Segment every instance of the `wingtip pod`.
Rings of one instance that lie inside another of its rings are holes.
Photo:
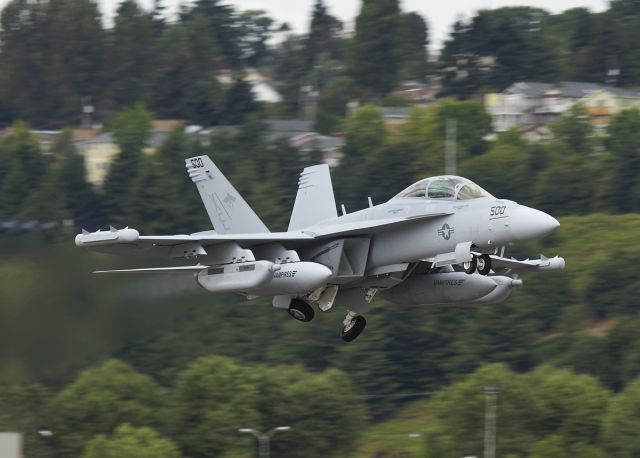
[[[139,237],[139,233],[136,229],[128,228],[119,230],[112,228],[108,231],[104,231],[88,232],[83,230],[83,232],[75,236],[75,245],[79,247],[104,244],[125,243],[132,243],[137,241]]]
[[[563,270],[565,267],[565,261],[563,257],[556,256],[553,258],[544,258],[544,263],[541,263],[540,270]]]

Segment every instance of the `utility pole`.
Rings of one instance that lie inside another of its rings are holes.
[[[446,119],[446,138],[445,161],[445,174],[450,175],[456,175],[457,161],[457,121],[454,119]]]
[[[94,112],[94,107],[91,100],[91,97],[86,96],[82,98],[82,124],[84,128],[91,128],[92,124],[92,116]]]
[[[484,449],[484,458],[495,458],[496,454],[496,432],[497,410],[497,399],[498,389],[494,387],[485,387],[484,391],[486,399],[485,410],[485,426]]]
[[[242,428],[237,431],[241,433],[251,434],[255,436],[258,441],[259,454],[259,458],[270,458],[270,442],[272,437],[279,431],[288,431],[292,428],[289,426],[281,426],[272,429],[265,433],[255,430],[251,428]]]

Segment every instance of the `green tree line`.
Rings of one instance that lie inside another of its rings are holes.
[[[527,373],[544,364],[569,369],[616,394],[634,385],[640,370],[640,325],[638,284],[631,275],[639,252],[635,239],[639,222],[637,214],[576,216],[561,218],[561,228],[552,237],[527,247],[509,248],[509,252],[562,254],[570,269],[560,273],[524,276],[525,285],[502,304],[461,307],[399,307],[377,301],[369,317],[369,327],[355,345],[343,345],[337,335],[342,315],[321,314],[310,324],[301,324],[272,308],[268,299],[247,302],[228,296],[210,296],[200,290],[190,277],[104,277],[91,275],[91,270],[136,266],[134,262],[78,251],[69,240],[57,242],[34,236],[4,236],[0,240],[3,257],[0,261],[0,392],[12,395],[11,406],[0,409],[6,416],[6,429],[24,432],[33,447],[50,447],[35,435],[38,428],[48,428],[58,435],[51,445],[73,456],[95,439],[102,448],[108,441],[129,441],[113,429],[126,423],[134,428],[151,428],[162,437],[172,439],[184,454],[188,429],[165,429],[164,421],[192,426],[197,449],[219,454],[202,437],[216,437],[216,418],[226,418],[224,398],[235,404],[251,419],[257,410],[275,423],[259,423],[260,428],[288,424],[286,412],[300,412],[300,418],[314,419],[310,412],[325,412],[331,424],[334,408],[314,403],[320,393],[337,391],[305,377],[300,382],[301,395],[295,390],[297,375],[284,366],[298,366],[301,373],[322,377],[337,370],[350,384],[354,398],[339,401],[347,410],[364,404],[375,423],[393,416],[417,393],[439,391],[462,380],[486,363],[502,362],[517,374]],[[252,406],[256,388],[237,386],[236,377],[215,375],[218,366],[224,375],[228,360],[215,360],[199,372],[192,369],[195,360],[215,355],[230,359],[256,377],[271,380],[265,373],[279,375],[263,405]],[[523,441],[522,448],[512,450],[518,456],[529,456],[530,447],[550,436],[562,435],[561,447],[571,447],[587,434],[577,426],[564,432],[551,427],[520,437],[526,428],[503,431],[513,444]],[[131,370],[86,370],[113,356],[135,368],[139,374]],[[178,387],[185,390],[184,400],[195,399],[199,402],[180,415],[171,407],[177,400]],[[316,423],[310,427],[319,433],[307,440],[322,444],[335,433]],[[541,386],[536,397],[552,396],[561,384]],[[540,425],[557,420],[545,413],[536,420]],[[432,432],[437,445],[441,434],[452,434],[449,428]],[[240,398],[216,387],[233,386]],[[587,445],[610,450],[594,438]],[[514,384],[519,377],[510,374],[503,378]],[[488,382],[478,381],[477,396]],[[291,390],[292,402],[280,390]],[[457,396],[455,401],[465,404],[465,396]],[[359,428],[351,444],[364,432]],[[108,394],[98,396],[90,387]],[[295,451],[299,446],[282,442]],[[152,434],[145,431],[139,441]]]
[[[358,431],[366,425],[366,409],[346,375],[334,369],[312,374],[299,367],[257,366],[247,367],[227,358],[210,356],[194,360],[176,378],[170,387],[161,387],[150,377],[135,371],[132,367],[120,361],[112,359],[85,370],[69,385],[52,393],[39,385],[17,386],[2,386],[0,427],[24,433],[27,456],[42,457],[56,452],[60,455],[93,458],[115,457],[124,458],[152,457],[157,458],[239,456],[254,448],[253,440],[239,434],[238,428],[270,429],[275,426],[292,425],[292,433],[279,435],[272,445],[273,452],[293,457],[346,456],[356,443]],[[52,433],[46,440],[38,436],[38,429],[46,426]]]
[[[435,74],[443,77],[443,94],[467,98],[478,93],[501,90],[516,81],[529,80],[550,82],[564,80],[591,81],[633,87],[640,84],[638,35],[640,16],[635,0],[613,0],[606,12],[594,13],[579,7],[557,14],[530,7],[511,7],[477,11],[468,21],[457,21],[437,58],[428,59],[429,27],[426,19],[414,12],[401,11],[399,0],[368,0],[362,4],[352,34],[347,34],[341,21],[331,14],[323,0],[316,0],[310,13],[308,33],[296,34],[260,10],[240,11],[218,0],[199,0],[181,9],[174,20],[167,19],[160,1],[150,11],[142,9],[135,0],[121,2],[112,20],[102,17],[94,0],[59,0],[42,3],[13,0],[1,11],[0,29],[0,123],[10,124],[21,119],[39,128],[60,128],[81,123],[84,106],[92,106],[94,121],[108,121],[115,113],[141,102],[160,117],[186,119],[201,125],[237,124],[263,112],[244,77],[248,69],[258,68],[273,81],[284,100],[265,114],[272,116],[316,115],[317,128],[322,132],[339,131],[350,99],[397,104],[397,100],[384,98],[406,80],[426,81]],[[474,64],[480,58],[491,58],[494,63],[487,66]],[[460,69],[460,58],[472,63]]]
[[[414,108],[405,124],[396,132],[389,132],[377,107],[370,105],[360,108],[345,123],[345,144],[342,160],[333,172],[338,203],[345,203],[349,211],[364,207],[368,195],[376,202],[387,200],[413,182],[424,177],[441,174],[444,168],[445,126],[448,120],[457,120],[457,143],[458,173],[475,181],[494,195],[533,205],[556,215],[637,212],[640,208],[640,147],[636,133],[640,128],[640,111],[626,110],[612,118],[606,135],[596,135],[588,117],[578,105],[550,126],[551,138],[531,144],[516,130],[501,134],[493,141],[486,140],[491,132],[490,117],[478,103],[470,101],[447,101],[424,109]],[[55,221],[71,218],[93,229],[105,225],[132,226],[148,232],[180,232],[210,228],[197,193],[184,172],[184,159],[195,154],[209,154],[266,222],[275,229],[286,228],[295,193],[296,177],[302,168],[319,159],[316,153],[304,158],[284,140],[268,141],[264,124],[258,120],[249,121],[235,131],[217,130],[205,138],[195,139],[181,131],[175,132],[152,156],[144,153],[152,115],[143,105],[137,105],[116,115],[110,127],[121,151],[110,167],[104,186],[97,191],[85,182],[83,159],[75,151],[68,134],[62,134],[46,156],[25,124],[17,124],[13,134],[0,141],[0,219]]]
[[[585,8],[572,8],[558,14],[552,14],[540,8],[528,7],[509,7],[479,11],[468,20],[460,20],[455,23],[449,39],[444,44],[439,63],[443,69],[456,67],[461,56],[473,60],[482,57],[495,57],[495,64],[489,68],[473,65],[465,66],[466,78],[457,77],[456,72],[444,71],[445,94],[468,97],[478,92],[502,90],[515,82],[524,80],[545,82],[568,81],[608,82],[618,85],[636,87],[640,84],[639,52],[640,8],[635,0],[613,0],[606,11],[595,13]]]
[[[244,77],[247,68],[259,68],[274,78],[284,98],[281,113],[293,114],[299,109],[303,86],[311,84],[317,91],[326,86],[329,93],[345,86],[329,85],[335,80],[359,88],[359,94],[382,95],[394,88],[400,75],[423,78],[427,60],[428,29],[425,20],[417,14],[400,12],[397,0],[365,1],[354,40],[344,36],[342,23],[330,13],[322,0],[317,0],[311,12],[309,32],[303,36],[289,33],[287,24],[278,24],[262,10],[240,11],[218,0],[200,0],[181,8],[175,20],[167,20],[162,2],[155,2],[152,11],[143,10],[135,0],[121,1],[112,20],[104,21],[94,0],[56,0],[44,3],[13,0],[1,11],[0,24],[0,123],[26,121],[39,128],[60,128],[81,123],[84,106],[92,106],[94,120],[108,120],[113,114],[137,103],[144,103],[160,117],[186,119],[201,125],[238,124],[261,109]],[[378,69],[367,68],[373,61],[369,58],[379,44],[390,51]],[[370,80],[370,73],[385,68],[387,76],[383,84]],[[269,46],[269,38],[282,36],[281,44]],[[377,24],[381,21],[388,23],[381,34]],[[345,104],[338,104],[337,111],[344,112]],[[231,82],[221,82],[226,74]]]
[[[485,388],[494,388],[497,392],[497,451],[500,456],[540,458],[575,457],[633,457],[640,451],[640,443],[634,431],[638,424],[640,378],[633,381],[620,393],[615,394],[605,388],[595,378],[543,365],[528,373],[518,374],[501,364],[486,365],[462,380],[438,392],[427,405],[432,420],[426,431],[425,456],[446,458],[480,454],[483,449],[485,404]]]

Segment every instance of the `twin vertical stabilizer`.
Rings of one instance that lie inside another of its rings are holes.
[[[270,232],[266,226],[208,156],[204,155],[186,159],[186,166],[190,177],[197,187],[210,219],[216,231],[221,234],[265,233]],[[306,167],[300,175],[298,190],[291,217],[288,231],[294,231],[306,228],[324,220],[338,217],[328,164]]]
[[[337,213],[334,194],[328,165],[324,164],[305,168],[300,176],[298,190],[288,229],[290,231],[299,230],[317,223],[324,220],[338,217]]]
[[[190,177],[197,187],[210,219],[216,231],[221,234],[238,233],[262,233],[271,232],[211,160],[208,156],[204,155],[186,159],[186,166]]]

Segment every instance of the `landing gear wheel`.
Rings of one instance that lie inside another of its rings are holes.
[[[364,329],[366,325],[366,319],[362,316],[355,316],[348,325],[344,327],[341,334],[342,338],[345,342],[351,342],[357,338],[361,334]]]
[[[474,255],[472,255],[472,257],[471,261],[465,262],[462,265],[463,268],[466,274],[473,274],[476,270],[478,262],[478,258]]]
[[[491,259],[489,255],[485,254],[484,254],[477,258],[477,269],[479,274],[484,275],[488,275],[491,270]]]
[[[315,314],[313,308],[308,304],[306,302],[299,299],[293,299],[290,304],[288,310],[289,315],[298,321],[307,322],[311,321],[314,317]]]

